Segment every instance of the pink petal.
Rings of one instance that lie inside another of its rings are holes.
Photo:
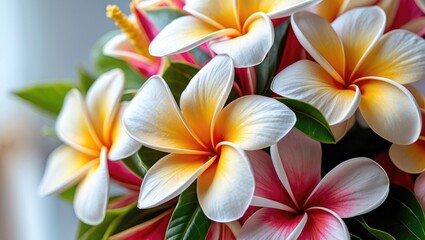
[[[207,236],[205,240],[236,240],[236,236],[237,237],[241,227],[239,222],[235,221],[228,223],[224,223],[212,222]]]
[[[141,179],[133,173],[132,173],[130,169],[128,169],[122,161],[108,161],[108,166],[110,178],[118,182],[119,183],[123,183],[130,186],[132,190],[137,190],[139,189],[142,182],[142,179]]]
[[[252,151],[246,152],[250,160],[251,166],[254,172],[255,184],[255,188],[254,197],[258,197],[271,200],[280,203],[284,204],[294,209],[296,208],[289,194],[285,189],[277,175],[270,156],[265,152],[261,150],[256,151]]]
[[[258,211],[249,218],[243,225],[238,239],[244,240],[245,239],[268,239],[272,240],[287,239],[297,239],[297,238],[303,230],[304,227],[307,221],[307,214],[295,215],[281,210],[264,208]],[[299,238],[302,239],[307,239],[305,238]]]
[[[312,208],[307,211],[308,217],[308,221],[304,227],[303,231],[299,237],[299,239],[312,239],[335,240],[350,239],[350,235],[347,228],[345,224],[339,216],[335,213],[327,209],[321,208]]]
[[[421,173],[417,179],[416,179],[414,187],[414,192],[418,199],[423,209],[425,209],[425,174]]]
[[[290,133],[276,144],[272,146],[270,151],[275,169],[281,181],[297,205],[301,208],[304,202],[319,182],[321,177],[321,148],[320,143],[309,138],[297,130],[292,130]]]
[[[379,206],[387,197],[389,190],[389,180],[384,170],[376,163],[372,160],[367,158],[353,158],[340,164],[327,174],[321,181],[306,202],[304,206],[305,209],[312,207],[320,207],[327,208],[333,211],[343,218],[357,216],[368,212]]]

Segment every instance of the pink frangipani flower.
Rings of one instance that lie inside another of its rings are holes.
[[[384,170],[373,161],[367,158],[354,158],[341,163],[321,179],[321,149],[320,144],[297,131],[292,130],[288,135],[271,148],[271,158],[263,151],[249,152],[250,159],[257,159],[251,161],[256,182],[256,187],[251,206],[264,207],[254,213],[243,225],[238,239],[349,239],[349,233],[345,224],[341,218],[354,217],[368,212],[379,206],[386,198],[389,191],[389,180]]]

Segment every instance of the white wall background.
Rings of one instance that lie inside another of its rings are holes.
[[[51,120],[28,106],[10,93],[12,91],[34,83],[60,79],[72,79],[76,77],[76,70],[78,66],[90,67],[90,49],[99,37],[110,30],[116,29],[113,22],[105,17],[105,11],[106,5],[112,3],[118,4],[127,14],[129,1],[78,0],[0,0],[2,10],[0,16],[0,240],[62,240],[75,239],[77,222],[71,206],[61,201],[55,196],[41,199],[37,196],[36,191],[44,170],[44,166],[47,155],[60,142],[40,136],[40,126],[47,124],[53,124]]]

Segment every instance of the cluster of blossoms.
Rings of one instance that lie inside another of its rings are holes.
[[[389,150],[389,156],[396,166],[405,172],[417,174],[425,171],[425,131],[422,127],[425,108],[425,99],[421,92],[408,84],[425,79],[425,31],[424,2],[408,0],[322,0],[237,0],[205,0],[167,1],[150,0],[131,2],[132,16],[128,18],[115,6],[108,6],[107,15],[123,31],[104,44],[103,54],[124,60],[146,79],[135,95],[125,101],[125,73],[119,69],[110,70],[98,77],[84,97],[76,88],[68,92],[55,125],[56,135],[65,143],[50,155],[40,189],[41,196],[61,192],[77,184],[74,199],[75,214],[83,222],[90,225],[102,224],[108,211],[138,204],[134,214],[152,209],[154,217],[116,233],[109,239],[162,239],[169,234],[173,219],[185,202],[181,194],[194,186],[199,207],[210,224],[204,237],[210,239],[350,239],[350,232],[342,219],[363,215],[377,208],[386,200],[390,187],[390,181],[385,170],[374,160],[361,155],[339,163],[322,177],[322,147],[315,134],[301,127],[295,110],[285,105],[284,99],[294,99],[320,112],[335,142],[343,141],[360,115],[368,127],[380,137],[393,144]],[[170,62],[184,63],[200,69],[182,88],[178,95],[169,85],[175,76],[163,73]],[[121,160],[136,156],[139,165],[144,165],[142,151],[162,153],[142,177]],[[259,92],[259,70],[270,55],[279,55],[279,61],[269,79],[266,93]],[[181,15],[162,28],[154,24],[148,12],[171,8]],[[123,197],[109,199],[110,178],[129,190]],[[425,174],[418,176],[414,191],[425,205]],[[286,34],[281,46],[274,47],[280,34]],[[286,32],[276,31],[284,23],[290,24]],[[205,57],[200,60],[195,51]]]

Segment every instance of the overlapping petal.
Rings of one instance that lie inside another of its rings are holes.
[[[263,208],[254,213],[245,223],[242,227],[241,232],[238,239],[261,239],[278,240],[282,239],[293,240],[297,240],[303,230],[308,218],[307,214],[297,215],[279,210]],[[309,237],[301,239],[310,239]]]
[[[303,204],[313,190],[320,181],[321,177],[321,150],[320,143],[309,138],[299,131],[294,129],[275,145],[272,145],[270,151],[272,158],[274,167],[281,182],[290,195],[297,206],[301,208]]]
[[[313,7],[312,7],[311,11],[320,16],[324,18],[330,22],[337,18],[337,17],[341,12],[343,5],[346,5],[346,2],[350,0],[322,0],[320,3]]]
[[[309,103],[316,107],[323,113],[330,125],[333,125],[344,121],[351,117],[359,106],[361,97],[359,89],[355,85],[351,85],[347,90],[340,84],[319,65],[318,64],[308,60],[302,60],[293,64],[282,71],[274,78],[271,87],[272,91],[286,97],[298,99]]]
[[[410,144],[414,142],[418,139],[421,129],[421,115],[416,102],[411,93],[405,88],[395,82],[381,78],[365,78],[356,81],[355,84],[358,85],[362,93],[362,100],[360,104],[360,110],[365,120],[372,129],[382,137],[396,144]]]
[[[184,7],[184,10],[206,22],[218,28],[229,28],[240,29],[240,25],[239,21],[237,17],[236,6],[236,0],[219,0],[215,1],[197,0],[186,0],[186,3]]]
[[[204,153],[205,147],[199,143],[191,132],[183,119],[175,101],[168,87],[162,78],[158,76],[154,76],[149,79],[142,87],[133,99],[130,104],[124,115],[124,125],[130,136],[147,146],[162,151],[176,153]]]
[[[225,107],[218,117],[214,130],[214,139],[215,143],[226,141],[232,142],[239,146],[245,150],[256,150],[264,148],[274,144],[290,131],[295,124],[296,120],[295,114],[286,106],[274,99],[261,96],[245,96],[235,100]]]
[[[103,74],[93,83],[86,95],[86,106],[94,129],[104,145],[108,146],[111,144],[110,133],[111,127],[112,125],[119,107],[119,104],[124,86],[124,73],[119,69],[115,69]]]
[[[316,207],[318,208],[313,208],[307,211],[308,217],[307,223],[305,225],[302,233],[299,237],[299,239],[320,239],[333,240],[350,239],[350,235],[346,226],[342,219],[335,213],[328,209],[324,208]]]
[[[407,145],[401,145],[393,144],[389,151],[390,157],[394,164],[400,169],[405,172],[410,173],[421,173],[425,171],[425,140],[420,139],[413,144]]]
[[[138,207],[143,209],[157,206],[172,199],[177,196],[193,183],[216,159],[215,157],[209,159],[209,156],[195,155],[173,154],[169,154],[158,161],[147,173],[142,183],[139,196]]]
[[[210,63],[200,70],[194,77],[183,92],[180,99],[180,105],[183,116],[196,135],[200,138],[205,145],[210,146],[212,145],[212,125],[217,115],[222,109],[229,95],[232,88],[234,73],[232,60],[227,57],[219,55],[211,60]]]
[[[180,53],[190,50],[210,40],[226,36],[236,37],[240,35],[239,31],[230,28],[220,29],[198,19],[192,16],[185,16],[177,19],[172,22],[163,29],[151,43],[149,47],[150,54],[154,56],[162,56]]]
[[[357,216],[368,212],[379,206],[387,197],[389,190],[389,180],[384,170],[375,162],[367,158],[355,158],[346,161],[340,164],[332,170],[322,179],[306,202],[304,206],[307,209],[311,207],[321,207],[326,208],[334,212],[339,216],[343,218]]]
[[[365,55],[376,43],[381,37],[384,31],[386,22],[385,12],[380,8],[375,6],[375,7],[362,8],[354,9],[342,15],[332,22],[332,27],[335,31],[343,43],[346,62],[346,75],[351,74],[357,65]],[[352,3],[356,1],[348,1]]]
[[[336,80],[342,84],[344,84],[345,72],[345,60],[344,47],[342,42],[335,31],[331,26],[328,21],[317,15],[307,12],[299,12],[292,15],[291,22],[294,31],[300,43],[317,62]]]
[[[229,142],[222,142],[219,146],[221,153],[219,158],[203,173],[199,176],[197,186],[198,199],[201,207],[207,217],[218,222],[227,222],[239,219],[246,211],[253,196],[255,183],[253,174],[247,157],[243,150],[234,144]]]
[[[119,111],[116,115],[116,117],[112,127],[110,130],[112,146],[111,144],[108,154],[108,160],[120,160],[130,156],[139,150],[141,146],[141,144],[129,136],[125,130],[123,120],[123,116],[125,111],[128,106],[128,103],[120,103]]]
[[[260,64],[264,59],[273,44],[274,36],[274,29],[271,20],[263,13],[255,13],[245,23],[242,31],[243,35],[231,39],[214,42],[210,44],[210,48],[217,54],[228,54],[233,60],[236,67],[248,67]]]
[[[72,186],[75,183],[82,178],[93,165],[96,161],[90,161],[94,158],[78,151],[77,151],[70,147],[65,145],[62,145],[52,152],[49,157],[47,163],[46,169],[42,180],[39,187],[39,193],[41,196],[45,196],[55,192],[60,191]]]
[[[80,220],[88,224],[93,225],[99,224],[105,217],[109,191],[109,177],[107,163],[107,149],[103,147],[100,154],[98,164],[91,167],[91,168],[83,180],[78,186],[75,194],[74,205],[74,209],[77,216]]]
[[[67,144],[78,150],[91,155],[97,156],[102,145],[98,137],[88,114],[83,98],[78,90],[73,89],[66,95],[62,109],[57,119],[55,127],[58,137]]]
[[[356,77],[377,76],[393,80],[401,84],[405,84],[425,79],[425,41],[420,37],[415,34],[405,30],[395,30],[386,34],[372,49],[367,55],[364,60],[356,71]]]

